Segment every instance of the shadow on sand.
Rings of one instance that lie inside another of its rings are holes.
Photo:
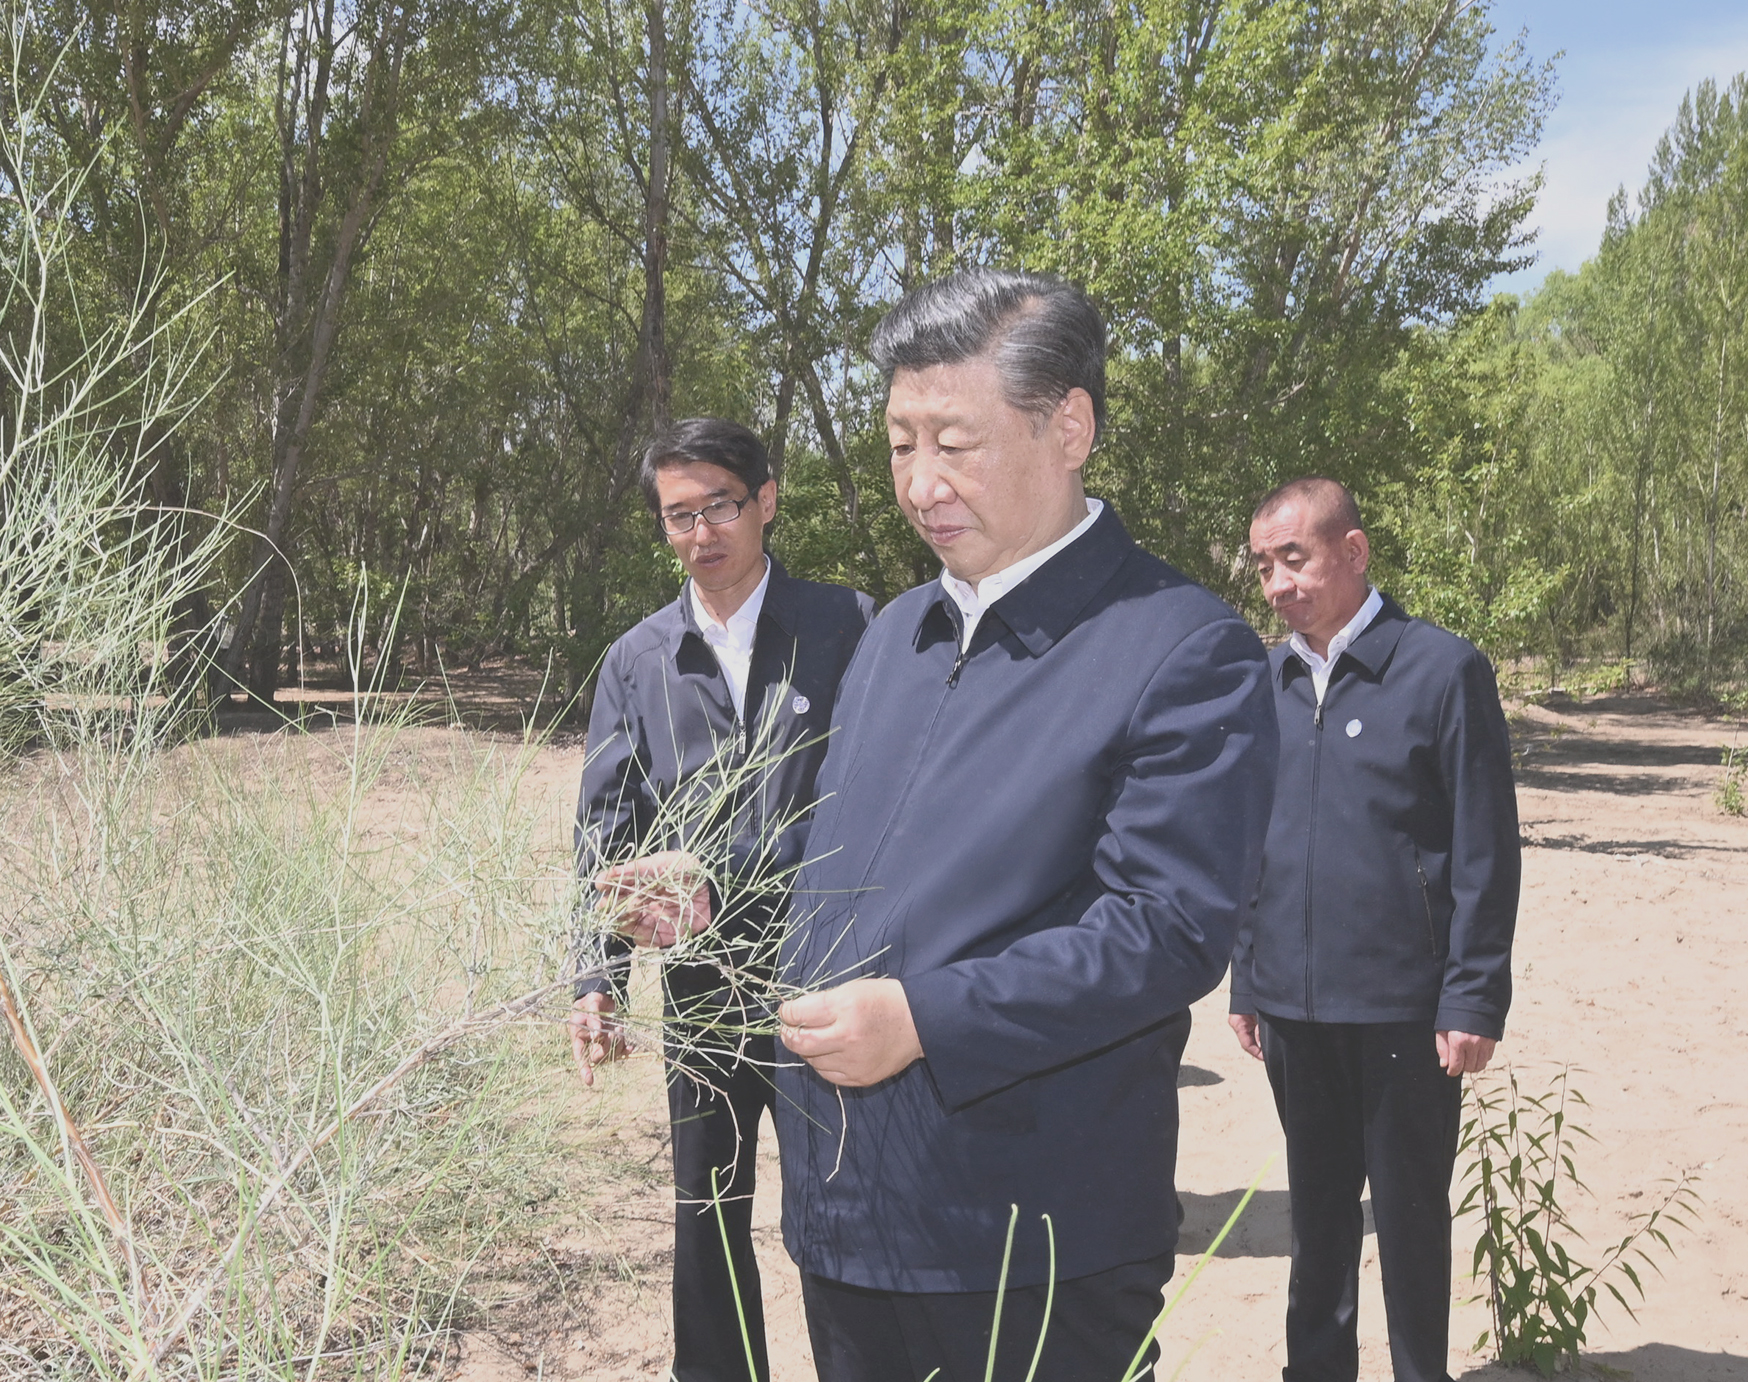
[[[1259,1190],[1216,1253],[1219,1258],[1288,1257],[1291,1251],[1291,1227],[1288,1191],[1282,1190]],[[1208,1246],[1244,1195],[1242,1188],[1210,1195],[1179,1192],[1185,1212],[1177,1251],[1180,1261],[1200,1255]],[[1365,1235],[1375,1233],[1369,1197],[1362,1202]]]
[[[1645,1382],[1741,1382],[1748,1377],[1748,1357],[1738,1354],[1699,1351],[1663,1343],[1648,1343],[1627,1351],[1584,1353],[1582,1375]],[[1464,1372],[1457,1382],[1520,1382],[1540,1374],[1491,1365]]]

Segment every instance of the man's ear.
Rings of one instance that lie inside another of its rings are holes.
[[[761,486],[757,493],[757,501],[761,517],[762,524],[767,525],[774,520],[777,504],[777,485],[775,479],[769,479]]]
[[[1088,392],[1080,388],[1073,388],[1059,404],[1052,417],[1052,426],[1057,432],[1059,444],[1066,455],[1070,469],[1077,470],[1084,466],[1090,454],[1096,435],[1096,426],[1092,401]]]
[[[1368,569],[1370,556],[1369,539],[1363,530],[1355,529],[1344,534],[1344,541],[1348,546],[1349,559],[1357,573],[1362,574]]]

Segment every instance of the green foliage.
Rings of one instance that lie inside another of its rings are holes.
[[[1489,280],[1525,259],[1536,180],[1519,177],[1552,99],[1552,69],[1491,28],[1487,5],[1443,0],[1139,0],[1129,5],[838,1],[729,7],[674,0],[392,7],[236,5],[224,23],[189,4],[18,7],[9,1],[6,33],[19,91],[49,95],[0,168],[0,221],[13,226],[22,188],[86,169],[68,203],[82,224],[49,336],[62,357],[118,322],[149,334],[171,319],[211,346],[187,377],[188,416],[152,439],[137,484],[160,508],[236,512],[273,542],[235,541],[177,618],[182,637],[226,604],[261,610],[251,681],[278,675],[279,587],[286,647],[339,643],[359,571],[407,593],[401,646],[385,652],[424,675],[512,651],[555,660],[575,692],[612,639],[675,592],[675,575],[636,494],[637,449],[664,417],[719,412],[750,420],[769,438],[783,493],[771,544],[797,574],[858,584],[883,601],[937,569],[891,494],[880,386],[863,354],[872,325],[904,288],[965,263],[996,262],[1067,275],[1086,285],[1111,324],[1110,422],[1087,476],[1143,543],[1266,622],[1243,557],[1249,510],[1261,491],[1292,474],[1326,472],[1356,488],[1374,534],[1379,580],[1407,604],[1506,659],[1625,660],[1676,689],[1712,695],[1748,670],[1748,340],[1748,152],[1741,83],[1701,85],[1683,105],[1635,204],[1622,192],[1597,257],[1520,304],[1483,302]]]
[[[1538,404],[1539,362],[1515,335],[1515,305],[1504,299],[1459,327],[1434,337],[1423,335],[1403,356],[1387,381],[1402,399],[1404,417],[1421,459],[1410,479],[1377,485],[1374,528],[1381,570],[1378,575],[1414,613],[1461,633],[1500,660],[1551,650],[1551,622],[1557,597],[1570,582],[1568,568],[1552,565],[1539,528],[1550,516],[1526,481],[1536,470],[1529,420]],[[1562,496],[1560,507],[1571,507],[1571,496]]]
[[[906,286],[965,262],[997,261],[1075,276],[1112,321],[1111,425],[1090,476],[1144,543],[1231,596],[1254,598],[1235,560],[1255,492],[1292,471],[1327,469],[1370,488],[1411,477],[1418,460],[1387,379],[1417,328],[1466,314],[1489,276],[1518,257],[1531,188],[1509,182],[1549,102],[1548,72],[1488,29],[1484,6],[1347,0],[1331,5],[1165,0],[1127,6],[826,3],[723,7],[676,1],[472,6],[427,0],[400,10],[342,2],[330,27],[317,6],[242,5],[221,25],[197,5],[8,8],[21,79],[54,95],[27,154],[43,168],[92,167],[78,205],[92,228],[74,268],[103,313],[189,311],[212,340],[198,409],[156,449],[146,482],[157,502],[218,510],[241,505],[273,544],[234,543],[202,599],[220,606],[247,589],[263,610],[251,681],[273,669],[274,582],[295,575],[284,617],[287,644],[338,643],[360,570],[407,594],[404,653],[420,673],[509,651],[558,655],[575,690],[611,639],[674,592],[665,551],[651,537],[631,473],[638,444],[663,417],[720,411],[757,423],[782,467],[782,512],[771,542],[798,574],[852,582],[884,600],[936,569],[891,495],[881,400],[862,353],[877,317]]]
[[[1576,1146],[1591,1135],[1570,1120],[1571,1111],[1588,1106],[1582,1094],[1570,1086],[1569,1068],[1555,1077],[1546,1093],[1532,1096],[1521,1092],[1515,1072],[1508,1072],[1505,1084],[1472,1082],[1469,1087],[1470,1108],[1459,1149],[1473,1156],[1463,1171],[1467,1187],[1456,1217],[1478,1216],[1480,1229],[1472,1260],[1472,1275],[1486,1285],[1494,1325],[1475,1342],[1476,1351],[1490,1345],[1504,1364],[1533,1367],[1545,1377],[1576,1366],[1603,1290],[1632,1316],[1623,1283],[1642,1300],[1644,1292],[1636,1262],[1655,1267],[1648,1246],[1672,1252],[1669,1227],[1685,1228],[1699,1206],[1692,1171],[1670,1182],[1656,1208],[1633,1217],[1630,1230],[1591,1266],[1574,1257],[1570,1244],[1583,1241],[1567,1214],[1570,1193],[1585,1190],[1576,1169]]]
[[[1748,781],[1748,753],[1744,753],[1737,745],[1731,744],[1721,751],[1720,759],[1723,771],[1713,797],[1719,809],[1729,815],[1740,817],[1748,813],[1748,796],[1744,789]]]
[[[1602,249],[1577,275],[1555,274],[1526,305],[1503,349],[1524,357],[1534,373],[1526,410],[1512,435],[1524,461],[1508,479],[1503,508],[1524,520],[1549,572],[1562,574],[1548,634],[1562,657],[1605,651],[1644,662],[1658,679],[1677,690],[1708,693],[1740,675],[1748,645],[1748,590],[1739,579],[1748,557],[1748,373],[1742,369],[1748,302],[1748,84],[1739,76],[1724,86],[1705,81],[1684,100],[1632,211],[1624,190],[1616,197]]]

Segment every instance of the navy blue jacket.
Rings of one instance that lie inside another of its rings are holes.
[[[1175,1248],[1176,1073],[1191,1004],[1220,981],[1259,857],[1275,772],[1276,736],[1264,652],[1254,633],[1217,598],[1136,546],[1108,507],[1091,528],[986,611],[961,659],[959,612],[935,581],[896,598],[872,624],[846,677],[784,953],[784,981],[815,989],[855,976],[894,976],[903,983],[925,1058],[876,1087],[838,1090],[792,1057],[779,1061],[776,1119],[784,1166],[783,1223],[786,1245],[804,1271],[865,1287],[920,1292],[987,1290],[997,1285],[1011,1205],[1020,1208],[1010,1284],[1041,1284],[1050,1272],[1042,1214],[1052,1217],[1060,1279],[1167,1254]]]
[[[1511,997],[1510,960],[1520,886],[1520,842],[1508,732],[1490,662],[1468,641],[1409,615],[1387,596],[1381,612],[1336,661],[1319,716],[1311,672],[1286,643],[1270,654],[1281,742],[1280,773],[1259,887],[1234,955],[1231,1009],[1303,1021],[1358,1023],[1432,1020],[1438,1029],[1501,1037]]]
[[[698,849],[724,885],[755,876],[780,879],[800,862],[814,790],[840,680],[874,611],[870,597],[847,588],[791,578],[774,557],[758,622],[742,715],[737,717],[726,678],[694,619],[689,589],[614,642],[603,661],[591,714],[576,826],[576,852],[582,877],[643,852],[673,848]],[[740,905],[731,890],[729,914],[716,919],[727,932],[751,931],[769,923],[769,905]],[[603,964],[622,975],[631,947],[615,938],[582,961],[598,975]],[[717,972],[707,966],[671,966],[668,981],[692,992],[715,985]],[[607,988],[607,980],[593,976],[578,983],[578,994]],[[770,766],[748,774],[748,760]],[[721,804],[713,812],[704,805],[714,797]]]

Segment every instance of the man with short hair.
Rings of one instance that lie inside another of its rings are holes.
[[[822,1382],[979,1382],[987,1375],[1051,1382],[1118,1382],[1142,1353],[1173,1270],[1178,1067],[1194,1001],[1218,983],[1259,854],[1274,773],[1275,734],[1261,643],[1228,606],[1134,544],[1111,508],[1085,496],[1080,474],[1104,420],[1104,324],[1080,291],[1055,279],[979,268],[910,292],[875,331],[872,355],[889,382],[887,421],[897,502],[945,567],[940,578],[897,598],[872,625],[845,680],[784,956],[784,981],[810,992],[781,1006],[783,1044],[806,1062],[779,1065],[776,1121],[784,1164],[784,1240],[800,1266],[815,1364]]]
[[[573,1008],[572,1045],[586,1084],[596,1065],[623,1052],[624,979],[632,943],[669,947],[714,924],[718,932],[706,957],[664,966],[665,1028],[676,1201],[673,1288],[675,1379],[690,1382],[762,1382],[768,1375],[759,1275],[750,1232],[758,1122],[772,1101],[773,1038],[746,1034],[769,1020],[745,981],[769,967],[772,930],[783,914],[782,883],[800,859],[805,821],[840,679],[873,610],[867,595],[793,578],[764,549],[763,533],[776,513],[776,490],[763,444],[745,426],[704,417],[677,423],[648,446],[640,473],[643,497],[689,577],[678,598],[613,643],[602,665],[592,710],[577,822],[578,866],[605,904],[622,913],[622,934],[592,957]],[[707,840],[718,867],[712,878],[696,856]]]
[[[1265,596],[1293,633],[1270,657],[1281,738],[1280,772],[1260,882],[1233,959],[1230,1021],[1244,1050],[1265,1063],[1287,1140],[1293,1247],[1286,1322],[1287,1382],[1354,1382],[1358,1372],[1357,1307],[1363,1188],[1369,1181],[1396,1382],[1443,1382],[1447,1377],[1451,1243],[1449,1189],[1458,1141],[1462,1075],[1485,1068],[1503,1031],[1511,996],[1510,961],[1520,882],[1520,850],[1509,741],[1492,667],[1471,643],[1409,615],[1368,583],[1369,546],[1352,493],[1333,480],[1306,476],[1271,491],[1254,511],[1249,543]]]

